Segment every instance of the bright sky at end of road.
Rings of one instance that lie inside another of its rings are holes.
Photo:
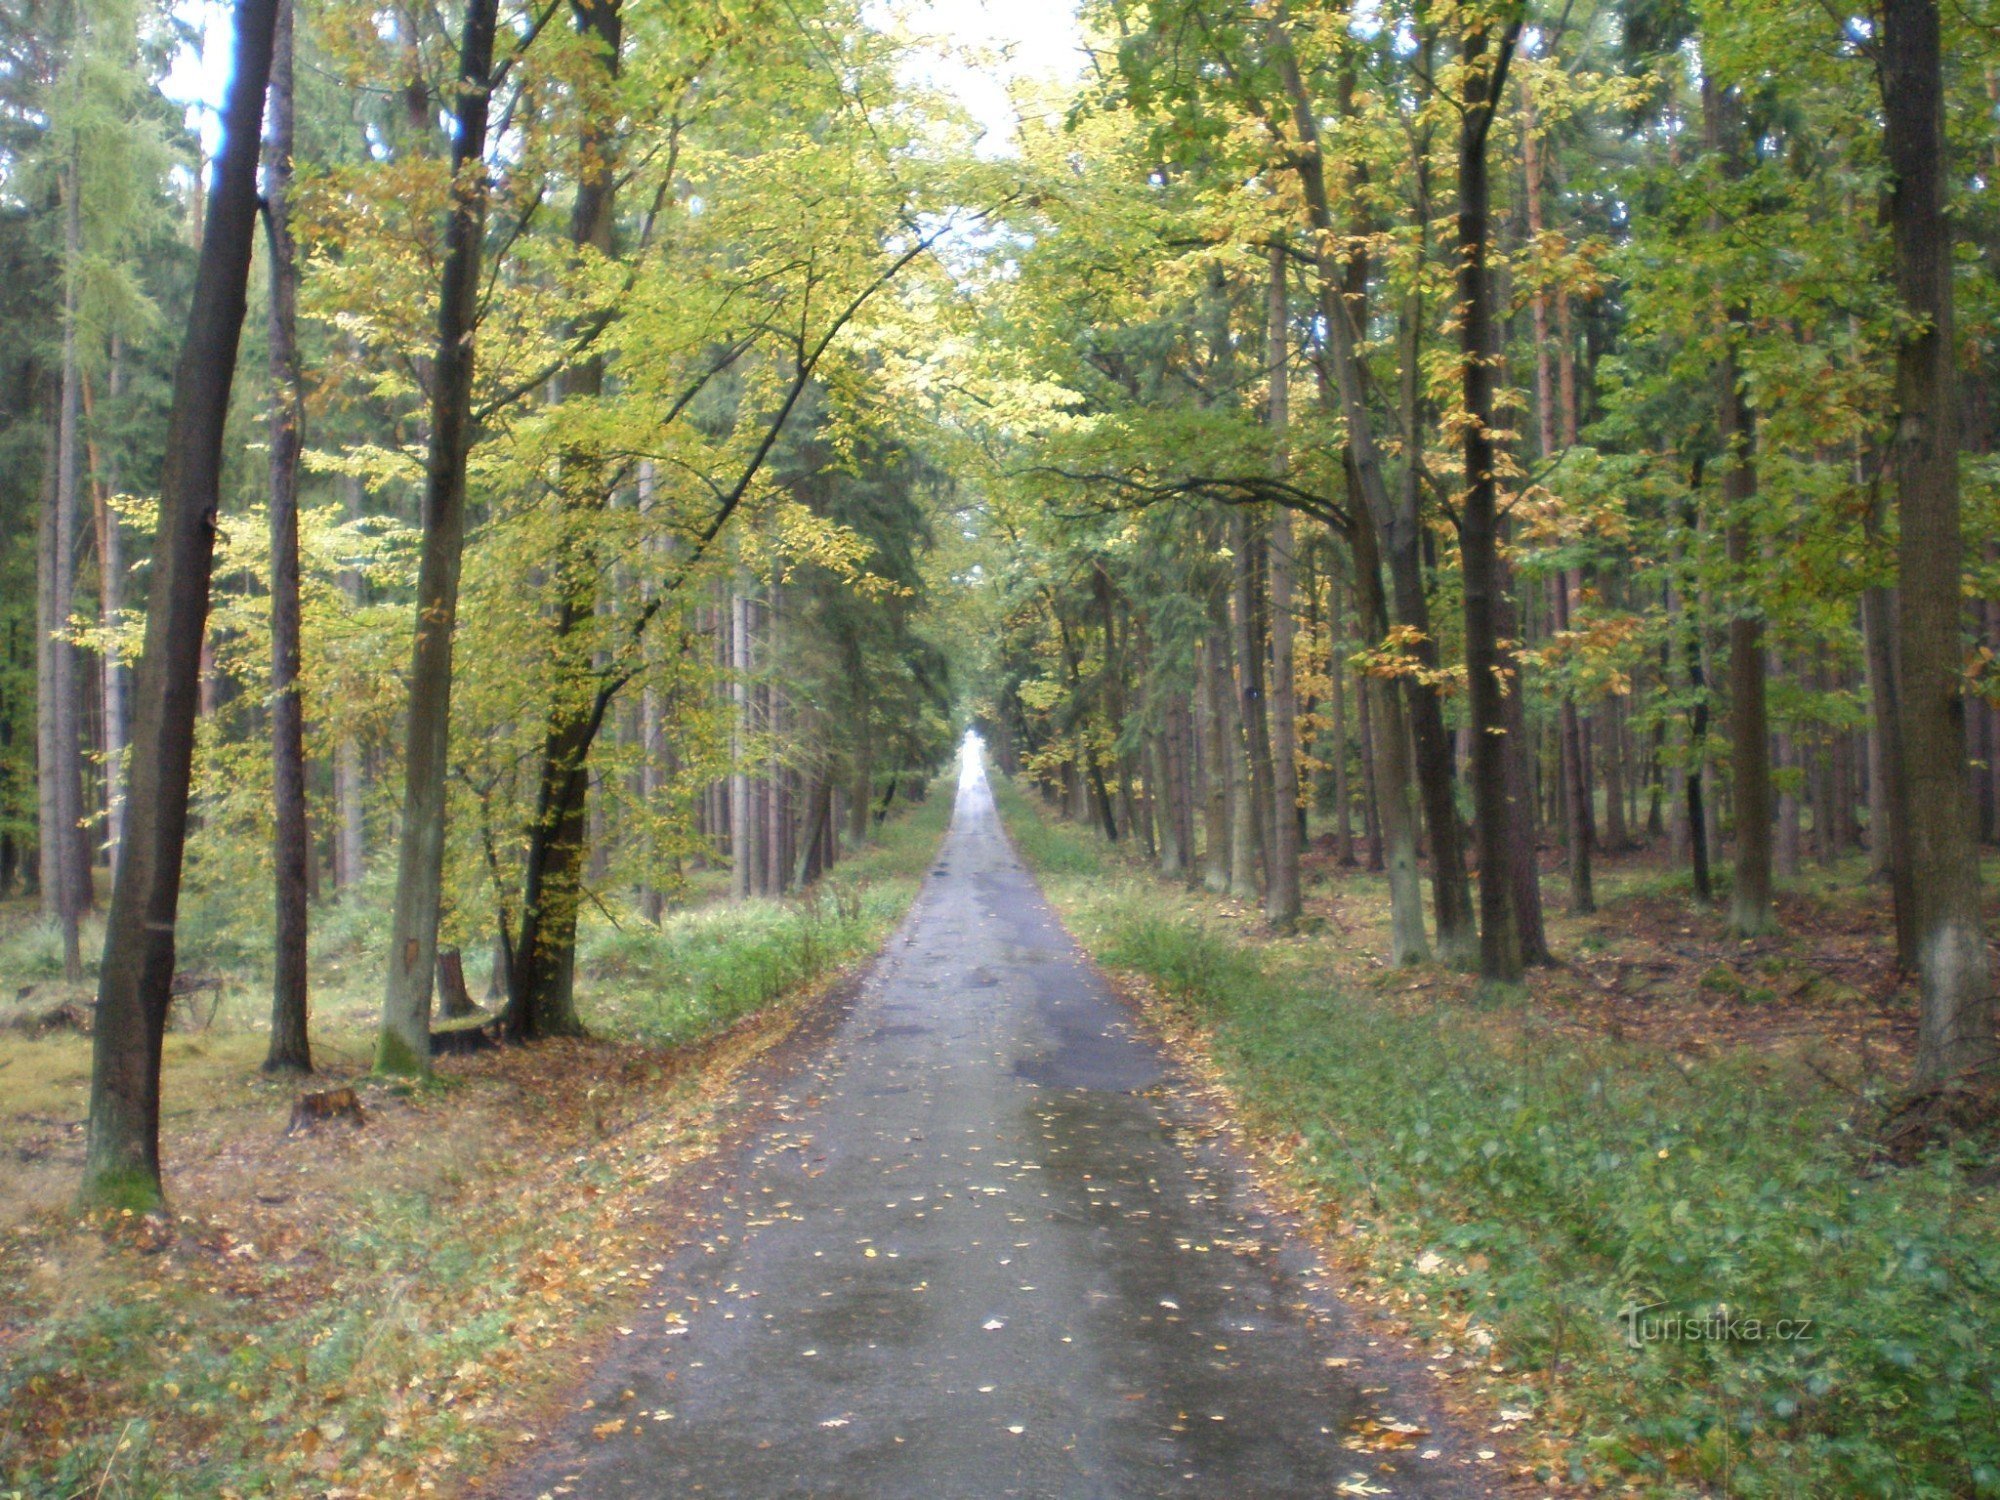
[[[904,69],[907,83],[933,88],[955,99],[985,128],[988,152],[1008,151],[1018,122],[1008,89],[1017,80],[1036,78],[1076,79],[1083,70],[1082,38],[1075,0],[871,0],[865,9],[871,24],[900,31],[918,42]],[[200,46],[182,47],[165,82],[168,96],[186,107],[209,155],[219,145],[219,112],[230,69],[232,7],[224,0],[176,0],[175,14],[202,38]]]

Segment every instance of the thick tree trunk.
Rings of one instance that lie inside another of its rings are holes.
[[[233,71],[185,335],[175,371],[152,565],[145,647],[137,676],[127,841],[114,881],[93,1033],[93,1068],[83,1202],[109,1207],[150,1208],[161,1200],[158,1148],[160,1061],[174,973],[176,920],[187,816],[202,645],[208,602],[224,435],[256,225],[259,139],[278,0],[237,0]]]
[[[410,682],[403,808],[388,970],[375,1068],[384,1073],[429,1074],[429,1018],[441,906],[453,647],[465,524],[467,460],[473,435],[471,405],[483,241],[488,195],[484,169],[497,0],[470,0],[463,23],[453,158],[453,201],[446,228],[433,382],[415,638]]]
[[[1982,915],[1976,829],[1967,776],[1961,640],[1963,556],[1959,495],[1956,355],[1952,278],[1952,232],[1946,213],[1945,135],[1939,19],[1935,0],[1884,0],[1879,64],[1891,189],[1889,207],[1896,285],[1911,318],[1899,328],[1895,389],[1897,418],[1892,450],[1899,519],[1898,705],[1920,997],[1916,1084],[1923,1089],[1955,1088],[1990,1075],[1996,1066],[1993,1000]]]
[[[1463,390],[1465,491],[1461,521],[1465,647],[1473,735],[1472,780],[1480,866],[1481,976],[1489,981],[1512,982],[1520,979],[1524,957],[1509,868],[1515,832],[1508,787],[1505,696],[1519,690],[1518,680],[1505,681],[1500,639],[1505,606],[1499,551],[1494,437],[1493,307],[1487,264],[1489,224],[1488,130],[1493,116],[1494,85],[1519,30],[1516,22],[1494,55],[1486,25],[1470,27],[1462,42],[1465,98],[1459,142],[1458,269]]]
[[[289,218],[294,122],[293,72],[295,0],[279,0],[271,71],[265,183],[265,209],[270,253],[269,357],[273,391],[269,452],[272,670],[271,723],[273,765],[275,909],[271,1033],[263,1070],[312,1072],[307,963],[309,860],[303,706],[300,685],[301,623],[298,482],[304,412],[296,326],[298,264]]]

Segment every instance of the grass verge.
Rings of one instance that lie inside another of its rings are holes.
[[[580,1003],[595,1038],[441,1060],[438,1087],[405,1090],[366,1081],[370,1030],[330,977],[317,1016],[318,1088],[350,1082],[363,1093],[367,1123],[283,1134],[297,1086],[257,1075],[265,1039],[233,1001],[208,1030],[169,1039],[164,1140],[172,1215],[71,1217],[89,1039],[67,1034],[0,1042],[0,1484],[5,1497],[378,1497],[446,1493],[534,1436],[600,1338],[651,1279],[672,1229],[658,1219],[665,1187],[704,1156],[740,1109],[743,1071],[790,1031],[807,997],[878,946],[911,900],[950,815],[950,797],[934,796],[891,824],[816,897],[673,916],[659,929],[591,931],[580,964]]]
[[[1247,1133],[1362,1287],[1395,1308],[1490,1417],[1497,1407],[1518,1476],[1552,1489],[1800,1497],[2000,1495],[2000,1240],[1987,1161],[1970,1151],[1937,1153],[1908,1170],[1878,1168],[1854,1124],[1856,1099],[1796,1060],[1725,1046],[1698,1058],[1557,1026],[1526,1003],[1486,1011],[1436,997],[1443,988],[1426,970],[1384,971],[1372,985],[1328,981],[1349,938],[1336,928],[1281,942],[1252,935],[1224,903],[1162,883],[1009,786],[995,782],[1007,827],[1080,941],[1109,968],[1139,978],[1166,1027],[1194,1038],[1232,1096]]]

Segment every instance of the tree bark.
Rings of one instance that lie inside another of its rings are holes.
[[[54,821],[48,835],[53,839],[54,911],[63,945],[65,982],[78,985],[83,979],[80,928],[90,877],[82,834],[81,746],[74,647],[70,640],[74,602],[80,486],[82,371],[78,339],[83,254],[80,197],[80,158],[73,154],[63,172],[64,272],[62,355],[58,415],[52,575],[49,599],[51,628],[42,645],[50,660],[52,726],[49,738],[50,759],[42,763],[42,774],[54,784],[47,803]]]
[[[1883,0],[1879,66],[1890,182],[1889,213],[1896,285],[1911,318],[1898,331],[1895,392],[1897,419],[1891,452],[1900,520],[1898,614],[1902,770],[1920,993],[1916,1085],[1924,1090],[1957,1088],[1989,1077],[1997,1064],[1993,1003],[1982,914],[1975,816],[1967,776],[1961,640],[1963,551],[1960,517],[1956,352],[1952,280],[1952,230],[1946,214],[1945,136],[1940,31],[1936,0]]]
[[[90,1205],[144,1209],[161,1202],[158,1147],[160,1060],[174,972],[175,932],[224,436],[256,225],[259,139],[278,0],[236,0],[234,65],[185,334],[175,372],[154,548],[145,644],[134,695],[133,753],[127,840],[114,881],[96,1009],[88,1143],[81,1199]]]
[[[1272,775],[1265,683],[1263,573],[1264,541],[1262,519],[1239,506],[1232,509],[1230,521],[1232,584],[1229,611],[1229,633],[1248,798],[1248,882],[1237,886],[1238,895],[1251,900],[1265,884],[1273,814]]]
[[[452,201],[445,232],[431,403],[416,620],[409,694],[403,809],[382,1021],[375,1061],[377,1072],[427,1076],[430,1070],[429,1021],[442,897],[453,644],[464,538],[468,456],[473,436],[471,402],[488,189],[484,166],[498,0],[470,0],[463,20],[452,166]]]
[[[732,741],[728,800],[732,899],[745,902],[758,888],[754,863],[761,844],[751,806],[749,760],[752,735],[750,675],[753,669],[748,600],[741,592],[732,591],[729,603],[729,648],[731,656]]]
[[[295,0],[279,0],[270,81],[264,205],[270,253],[269,358],[273,391],[269,452],[272,679],[271,740],[273,761],[275,910],[271,1034],[263,1071],[311,1072],[307,957],[310,842],[308,830],[303,706],[300,687],[301,627],[298,484],[304,411],[296,325],[298,263],[289,221],[294,125],[293,75]]]
[[[1296,748],[1297,732],[1294,599],[1296,568],[1293,521],[1289,509],[1274,507],[1267,541],[1269,630],[1271,643],[1268,757],[1272,779],[1265,910],[1268,924],[1278,933],[1293,930],[1301,914],[1299,795]],[[1274,448],[1274,466],[1281,475],[1286,469],[1290,332],[1284,250],[1271,250],[1266,359],[1269,365],[1268,419]]]
[[[1204,842],[1201,862],[1202,882],[1209,891],[1220,893],[1230,888],[1230,784],[1221,699],[1213,632],[1197,648],[1197,695],[1199,747],[1202,773]]]
[[[1371,674],[1364,679],[1363,691],[1372,702],[1370,748],[1377,791],[1376,804],[1383,864],[1389,880],[1391,915],[1391,963],[1402,965],[1426,962],[1433,956],[1425,934],[1417,859],[1414,774],[1410,754],[1410,729],[1403,710],[1403,699],[1391,682]],[[1387,630],[1387,606],[1381,585],[1381,564],[1373,528],[1358,516],[1349,541],[1354,553],[1357,612],[1369,637],[1378,641]],[[1353,486],[1352,468],[1349,464],[1350,494]]]
[[[126,805],[125,779],[129,730],[129,673],[116,641],[108,635],[100,655],[103,726],[107,864],[114,869],[122,842]],[[108,631],[119,621],[125,607],[127,563],[122,519],[110,500],[119,493],[120,471],[114,457],[106,466],[98,502],[99,572],[99,621]],[[115,402],[122,394],[125,356],[122,337],[112,335],[105,395]],[[89,387],[85,383],[86,418],[90,418]]]
[[[1392,505],[1368,410],[1354,329],[1346,306],[1365,292],[1365,264],[1358,256],[1348,259],[1345,276],[1331,253],[1319,256],[1319,302],[1334,379],[1334,401],[1346,433],[1355,491],[1378,534],[1373,552],[1386,555],[1396,620],[1415,631],[1418,667],[1434,668],[1438,662],[1422,580],[1415,441],[1419,426],[1408,421],[1411,451],[1407,453],[1401,503]],[[1436,689],[1409,680],[1406,690],[1425,825],[1431,836],[1432,878],[1439,956],[1453,965],[1470,961],[1475,942],[1448,742]],[[1281,13],[1270,25],[1276,63],[1302,147],[1294,158],[1312,225],[1325,244],[1335,233],[1315,106],[1305,88]],[[1403,402],[1407,419],[1418,398],[1415,346],[1420,326],[1406,311]]]
[[[563,456],[560,502],[565,512],[559,603],[552,646],[557,681],[547,714],[536,807],[524,861],[521,931],[515,947],[515,979],[502,1028],[515,1041],[583,1034],[574,996],[574,949],[590,838],[588,758],[606,709],[598,668],[586,640],[597,612],[600,570],[592,537],[575,533],[588,528],[609,499],[603,463],[595,452],[570,451]],[[612,250],[616,181],[610,106],[593,99],[584,106],[571,225],[572,248],[608,256]],[[583,93],[618,78],[623,29],[619,0],[570,0],[574,27],[598,69]],[[561,399],[596,398],[603,388],[602,357],[590,355],[568,368],[561,379]]]
[[[1505,605],[1499,552],[1494,440],[1493,306],[1487,263],[1489,220],[1488,134],[1498,82],[1518,35],[1519,21],[1510,26],[1496,53],[1485,21],[1470,24],[1461,43],[1465,94],[1459,142],[1458,271],[1463,390],[1465,491],[1461,521],[1465,646],[1473,735],[1472,776],[1480,871],[1481,976],[1488,981],[1515,982],[1521,977],[1524,955],[1509,870],[1515,829],[1508,788],[1505,696],[1520,686],[1504,680],[1500,636]]]

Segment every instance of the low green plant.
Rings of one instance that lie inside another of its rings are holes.
[[[1294,1164],[1305,1187],[1364,1240],[1387,1278],[1487,1330],[1529,1402],[1560,1371],[1570,1401],[1570,1478],[1747,1496],[1939,1497],[2000,1494],[2000,1226],[1972,1151],[1941,1151],[1908,1170],[1877,1169],[1854,1128],[1854,1101],[1811,1074],[1740,1054],[1692,1065],[1641,1045],[1574,1040],[1514,1011],[1515,1044],[1496,1042],[1494,1014],[1396,1006],[1327,986],[1309,945],[1257,948],[1139,880],[1089,833],[1043,817],[1011,789],[1002,797],[1012,830],[1083,941],[1106,963],[1142,974],[1201,1023],[1257,1134],[1305,1143]],[[1680,1317],[1671,1337],[1627,1347],[1627,1312]],[[1776,1319],[1811,1320],[1803,1336],[1774,1337]]]
[[[877,830],[877,840],[814,887],[786,901],[758,900],[667,914],[658,926],[634,921],[592,923],[581,936],[579,959],[586,1022],[595,1028],[669,1046],[696,1041],[789,993],[812,985],[833,970],[874,951],[904,912],[950,818],[950,798],[934,794]]]

